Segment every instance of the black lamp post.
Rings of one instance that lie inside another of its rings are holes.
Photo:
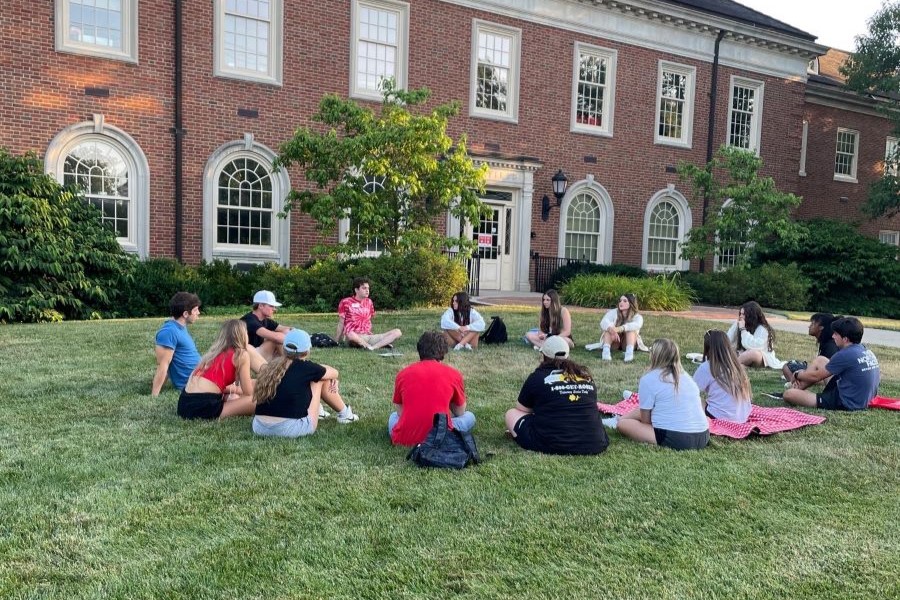
[[[556,207],[560,206],[563,198],[566,192],[568,179],[560,168],[552,178],[553,193],[556,198]],[[548,221],[551,208],[549,197],[544,194],[542,201],[542,221]]]

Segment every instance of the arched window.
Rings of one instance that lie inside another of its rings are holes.
[[[596,263],[609,263],[611,259],[611,252],[613,225],[613,209],[612,202],[605,188],[594,181],[593,175],[588,175],[586,179],[571,185],[561,205],[561,225],[560,229],[558,255],[566,258],[584,260]]]
[[[106,124],[102,115],[95,115],[93,121],[80,123],[64,129],[50,142],[45,157],[45,167],[48,173],[65,185],[74,185],[81,189],[86,199],[100,210],[102,221],[113,229],[120,244],[126,251],[133,252],[143,258],[148,255],[149,226],[149,168],[146,158],[137,143],[124,131]]]
[[[289,219],[277,217],[290,186],[285,170],[273,173],[272,165],[275,155],[271,150],[253,141],[253,136],[248,133],[243,141],[229,143],[217,150],[207,163],[204,194],[204,260],[220,258],[235,262],[276,262],[287,265],[289,257]]]
[[[691,215],[688,203],[680,193],[674,191],[674,186],[655,194],[648,204],[645,214],[643,268],[652,271],[662,271],[685,270],[689,268],[689,262],[680,258],[681,248],[686,232],[691,228]]]
[[[714,256],[714,271],[726,270],[738,264],[749,246],[747,239],[749,231],[737,223],[748,223],[751,228],[755,223],[746,216],[735,213],[742,209],[734,203],[731,199],[727,199],[723,204],[719,212],[719,222],[716,234],[717,250]]]

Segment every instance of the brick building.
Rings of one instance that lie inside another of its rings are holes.
[[[814,36],[727,0],[408,0],[319,0],[311,3],[280,0],[59,0],[41,3],[7,0],[0,22],[0,105],[5,109],[0,144],[15,153],[33,151],[44,158],[47,171],[61,180],[81,182],[118,232],[122,245],[142,256],[176,256],[190,263],[222,257],[234,261],[300,263],[319,240],[310,219],[296,213],[287,220],[275,218],[287,189],[305,185],[299,171],[272,172],[276,148],[311,117],[325,92],[376,102],[378,77],[391,74],[403,87],[430,87],[435,102],[460,99],[463,114],[451,122],[450,135],[468,134],[472,157],[490,166],[486,196],[493,215],[463,233],[490,233],[490,247],[482,248],[482,289],[531,289],[532,255],[581,257],[663,270],[689,268],[677,255],[678,242],[701,216],[673,171],[680,160],[702,163],[723,142],[757,150],[780,188],[805,196],[799,215],[857,219],[869,182],[880,174],[889,127],[869,103],[840,90],[833,77],[806,74],[809,63],[827,52]],[[900,220],[862,223],[862,231],[895,241]],[[569,185],[557,208],[550,178],[561,169]],[[338,235],[353,234],[348,220]],[[446,227],[454,233],[461,225],[448,220]],[[543,196],[550,197],[550,212],[543,210]]]

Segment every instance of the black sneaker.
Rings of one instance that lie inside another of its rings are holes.
[[[783,400],[783,393],[781,392],[763,392],[762,395],[772,399],[781,400]]]

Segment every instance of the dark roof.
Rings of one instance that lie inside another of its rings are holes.
[[[817,36],[799,29],[731,0],[664,0],[669,3],[721,16],[746,23],[755,26],[788,34],[796,37],[800,37],[813,42]]]

